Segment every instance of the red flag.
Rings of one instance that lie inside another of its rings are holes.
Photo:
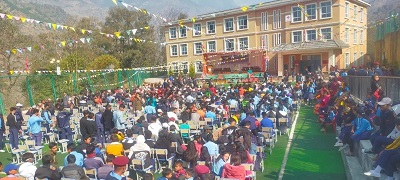
[[[25,67],[26,71],[29,71],[29,61],[27,57],[25,59]]]

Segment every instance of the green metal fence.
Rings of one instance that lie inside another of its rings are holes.
[[[390,15],[386,20],[379,23],[380,22],[378,22],[375,27],[376,29],[376,34],[375,38],[377,41],[382,40],[384,39],[386,34],[399,31],[400,29],[400,17],[397,15]]]
[[[138,86],[142,84],[146,78],[153,77],[158,77],[167,75],[165,71],[146,71],[142,70],[138,71],[134,70],[106,70],[104,71],[81,71],[77,73],[66,73],[64,72],[60,75],[49,73],[19,74],[15,74],[4,76],[0,76],[0,87],[3,93],[0,92],[0,110],[2,114],[6,115],[6,106],[14,106],[16,102],[20,102],[28,104],[31,106],[45,99],[51,98],[55,101],[59,98],[63,97],[63,93],[67,93],[69,95],[79,94],[86,88],[94,93],[103,90],[110,90],[119,87],[123,87],[132,89],[134,86]],[[15,89],[20,92],[15,92],[15,90],[11,90],[10,86],[5,86],[18,79]],[[10,97],[14,94],[20,94],[16,97]]]

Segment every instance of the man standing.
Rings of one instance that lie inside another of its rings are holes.
[[[113,118],[113,112],[111,110],[111,105],[107,105],[106,108],[106,109],[102,115],[101,120],[102,125],[103,123],[104,130],[104,134],[103,132],[104,136],[106,134],[105,132],[109,133],[114,127]]]
[[[52,125],[51,114],[49,110],[50,108],[49,104],[46,103],[44,106],[44,108],[42,112],[42,115],[41,115],[44,120],[45,120],[44,127],[46,127],[48,133],[49,131],[50,133],[50,126]]]
[[[7,124],[5,125],[9,126],[10,136],[10,143],[13,149],[18,149],[18,134],[21,133],[22,133],[21,125],[17,122],[15,114],[16,110],[15,106],[10,108],[10,113],[7,117]]]
[[[119,106],[119,110],[114,112],[113,115],[113,119],[115,127],[116,128],[121,132],[123,133],[125,130],[125,123],[126,121],[124,115],[125,111],[124,113],[125,106],[126,105],[122,104]]]
[[[90,111],[87,110],[83,111],[83,117],[81,118],[79,124],[80,122],[80,132],[82,136],[83,139],[85,137],[88,136],[88,131],[87,133],[88,129],[87,124],[87,120],[89,113],[89,112]]]
[[[33,109],[33,115],[28,119],[28,123],[27,125],[28,131],[30,135],[33,139],[35,141],[35,145],[37,146],[41,146],[42,144],[42,137],[41,126],[41,122],[45,122],[44,121],[39,115],[39,110],[37,109]]]
[[[5,127],[4,118],[2,114],[0,114],[0,152],[5,152],[3,149],[4,144],[3,143],[4,138],[3,135],[5,131]]]
[[[15,114],[17,122],[19,122],[21,125],[23,121],[24,120],[22,114],[21,107],[24,106],[20,103],[18,103],[17,102],[16,107],[17,108]]]
[[[103,112],[104,114],[105,108],[103,107],[101,107],[99,113],[98,111],[95,115],[95,119],[97,127],[97,139],[98,143],[101,143],[103,145],[105,142],[103,134],[104,130],[104,127],[102,123],[101,122]]]
[[[68,111],[67,111],[62,107],[60,107],[59,111],[60,111],[56,118],[57,118],[57,122],[59,127],[61,130],[61,138],[59,139],[68,139],[70,143],[73,142],[72,135],[72,131],[70,127],[70,118],[72,114],[73,110],[73,104],[71,104],[69,113]]]
[[[63,106],[66,107],[68,107],[69,103],[69,96],[64,92],[63,102]]]

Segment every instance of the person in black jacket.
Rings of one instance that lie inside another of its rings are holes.
[[[60,172],[57,171],[55,167],[51,166],[53,160],[51,156],[49,155],[44,155],[42,159],[42,161],[43,165],[40,167],[38,167],[35,173],[35,178],[44,179],[59,180],[61,179],[61,175]]]
[[[11,107],[10,109],[10,113],[7,117],[7,120],[6,125],[9,126],[10,136],[10,143],[13,149],[18,149],[18,134],[21,133],[22,133],[22,131],[20,123],[18,123],[15,115],[16,109],[15,107]]]
[[[70,124],[70,118],[72,114],[73,110],[73,104],[70,105],[70,110],[69,112],[64,109],[63,106],[60,106],[59,113],[56,117],[58,126],[61,130],[61,138],[59,139],[67,139],[68,137],[69,142],[73,142],[72,135],[73,137],[72,129],[71,131]]]
[[[82,137],[91,136],[89,137],[96,138],[97,136],[97,125],[95,120],[94,119],[94,114],[91,112],[86,112],[88,113],[86,117],[87,118],[82,118],[80,122],[80,126]]]
[[[102,123],[104,128],[104,132],[105,132],[109,133],[114,127],[113,116],[113,112],[111,110],[111,105],[108,105],[107,104],[106,109],[102,115],[101,122]],[[105,133],[104,134],[105,136]]]
[[[3,149],[4,145],[3,141],[4,139],[3,135],[5,131],[5,127],[4,118],[2,114],[0,114],[0,152],[5,152]]]
[[[82,136],[82,139],[87,136],[88,136],[87,127],[86,128],[87,123],[87,119],[89,114],[89,112],[90,111],[87,110],[83,111],[83,116],[80,120],[79,122],[80,124],[80,132]]]

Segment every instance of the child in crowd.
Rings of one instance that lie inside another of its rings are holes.
[[[184,179],[184,177],[186,173],[184,167],[183,169],[183,165],[182,161],[176,161],[174,165],[174,170],[173,177],[179,179],[179,180]]]
[[[112,135],[116,135],[118,137],[118,141],[121,142],[123,139],[124,141],[125,136],[124,138],[124,133],[123,133],[119,131],[117,131],[119,130],[115,128],[113,129],[112,130]]]
[[[111,135],[111,139],[112,143],[106,147],[106,151],[107,155],[122,156],[124,152],[124,149],[122,143],[120,143],[120,142],[117,135],[116,134],[112,134],[114,135]]]
[[[7,164],[4,169],[4,173],[5,172],[7,176],[1,179],[4,180],[18,180],[21,178],[17,175],[18,173],[18,166],[14,164]]]
[[[162,173],[162,177],[161,177],[156,180],[168,180],[173,177],[173,173],[171,169],[167,168],[166,168],[164,169],[163,169]]]
[[[185,176],[185,180],[194,180],[194,177],[195,173],[193,169],[187,169],[186,172]]]

